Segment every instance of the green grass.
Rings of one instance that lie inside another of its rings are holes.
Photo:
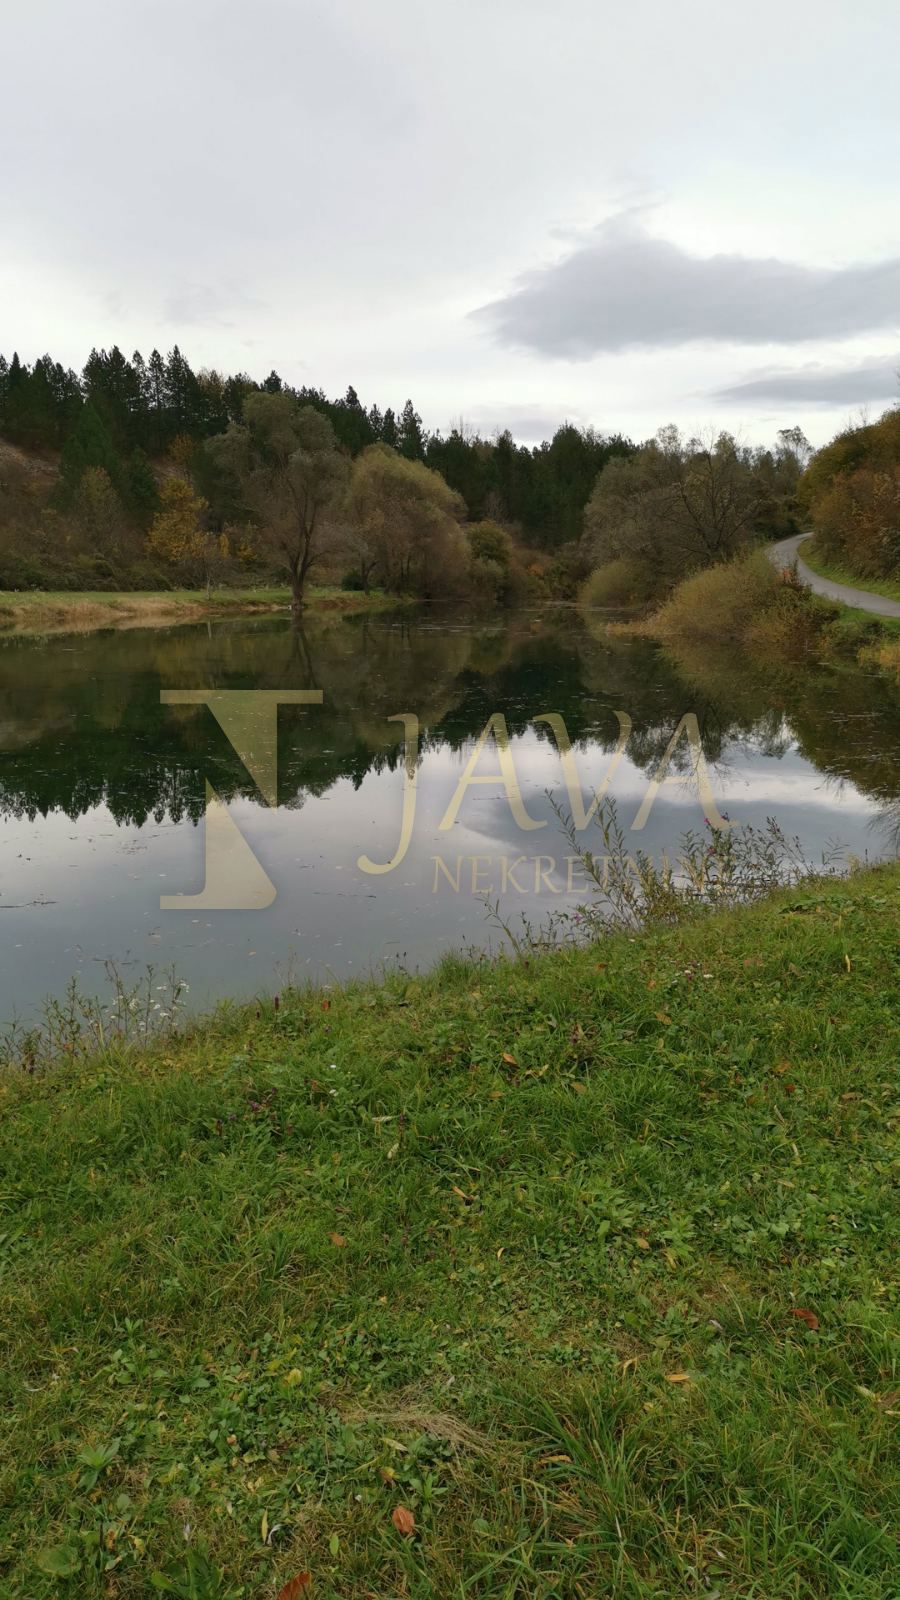
[[[3,1429],[0,1439],[0,1592],[10,1600],[149,1595],[152,1573],[174,1566],[181,1595],[270,1597],[299,1570],[312,1571],[314,1597],[409,1597],[413,1600],[681,1600],[681,1596],[880,1600],[897,1593],[896,1324],[892,1116],[896,1109],[900,869],[795,889],[743,912],[515,964],[447,963],[432,976],[290,996],[221,1015],[145,1055],[116,1052],[1,1085]],[[414,1512],[416,1533],[403,1538],[390,1518],[398,1504]]]
[[[801,560],[816,574],[832,581],[853,587],[900,602],[900,580],[880,579],[862,577],[846,569],[823,560],[816,551],[814,540],[807,540],[802,544],[798,553]]]

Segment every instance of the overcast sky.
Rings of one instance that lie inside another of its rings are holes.
[[[891,0],[758,0],[752,8],[710,0],[502,0],[240,0],[35,0],[6,8],[0,105],[0,349],[31,361],[44,351],[79,366],[93,344],[166,350],[178,342],[193,364],[282,376],[399,407],[410,394],[431,428],[463,417],[486,432],[505,424],[531,442],[567,419],[644,438],[668,420],[692,429],[715,421],[759,441],[796,422],[819,444],[846,421],[900,399],[899,6]]]

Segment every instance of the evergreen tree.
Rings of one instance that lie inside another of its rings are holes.
[[[395,414],[389,406],[384,413],[381,436],[382,442],[391,447],[397,449],[399,442],[399,437]]]
[[[114,344],[110,351],[93,349],[83,371],[83,386],[85,398],[100,414],[117,450],[123,451],[134,445],[140,434],[140,417],[142,401],[140,377],[118,346]]]
[[[255,392],[259,386],[245,373],[239,373],[226,379],[224,384],[223,395],[224,405],[228,421],[240,423],[242,419],[244,401],[248,394]]]
[[[410,398],[405,403],[401,416],[399,431],[399,451],[409,459],[424,460],[425,452],[425,441],[421,417],[415,410]]]
[[[48,368],[48,378],[52,389],[55,414],[55,444],[61,447],[74,427],[83,402],[82,390],[77,374],[70,368],[65,368],[58,362]]]
[[[195,436],[202,432],[202,416],[203,408],[198,382],[190,366],[176,344],[168,356],[165,371],[165,398],[169,434],[184,434]]]
[[[167,412],[166,387],[166,367],[160,352],[154,348],[147,364],[146,373],[147,377],[146,400],[149,417],[149,429],[151,446],[158,454],[163,451],[171,432],[176,431],[170,428]]]
[[[9,439],[16,443],[24,443],[28,428],[29,374],[28,367],[21,363],[17,352],[14,352],[7,371],[5,384],[4,429]]]
[[[11,419],[12,425],[11,436],[25,448],[38,449],[53,445],[56,441],[57,431],[56,409],[52,379],[53,364],[49,355],[38,359],[30,372],[24,367],[14,392],[15,406]]]
[[[122,466],[102,417],[94,405],[88,402],[81,409],[77,422],[64,447],[61,458],[58,497],[63,506],[72,503],[85,472],[91,469],[103,469],[113,487],[117,488],[122,479]]]
[[[359,399],[356,389],[350,385],[344,398],[328,410],[336,436],[341,444],[354,456],[376,440],[369,418]]]
[[[137,448],[133,452],[125,468],[122,485],[123,498],[129,510],[133,512],[140,521],[145,522],[156,512],[159,506],[159,493],[156,481],[147,457],[141,449]]]

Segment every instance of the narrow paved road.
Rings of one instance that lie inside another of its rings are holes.
[[[796,561],[798,576],[813,592],[855,608],[884,617],[900,619],[900,602],[821,577],[809,568],[798,556],[799,545],[810,535],[800,534],[784,540],[769,547],[767,552],[771,561],[779,568],[786,568]]]

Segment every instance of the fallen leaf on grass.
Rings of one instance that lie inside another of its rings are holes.
[[[329,1236],[331,1243],[337,1248],[343,1248],[346,1246],[347,1242],[346,1238],[338,1232],[331,1232]]]
[[[666,1381],[675,1384],[688,1383],[691,1381],[690,1376],[687,1372],[674,1372],[676,1373],[666,1374]]]
[[[403,1506],[399,1504],[392,1512],[391,1520],[396,1530],[404,1536],[409,1537],[415,1532],[416,1525],[413,1513]]]
[[[810,1310],[806,1308],[801,1307],[797,1308],[792,1308],[790,1314],[795,1317],[802,1319],[812,1331],[816,1331],[819,1327],[819,1321],[816,1315]]]
[[[518,1066],[517,1060],[511,1053],[503,1052],[502,1059],[503,1063],[509,1066]]]
[[[305,1570],[287,1582],[278,1593],[276,1600],[297,1600],[300,1595],[311,1586],[311,1574]]]
[[[638,1248],[643,1251],[646,1251],[650,1249],[650,1244],[646,1238],[638,1236],[635,1241]]]
[[[658,1011],[656,1014],[656,1019],[665,1025],[672,1025],[672,1019],[670,1015],[663,1011]]]

